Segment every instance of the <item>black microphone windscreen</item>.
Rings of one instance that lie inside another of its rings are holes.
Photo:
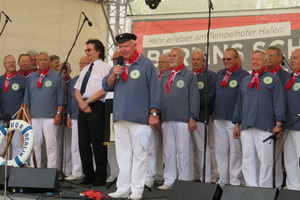
[[[92,22],[88,21],[88,25],[91,26],[93,25]]]
[[[123,65],[124,61],[124,60],[123,56],[119,56],[117,59],[117,64],[119,65]]]

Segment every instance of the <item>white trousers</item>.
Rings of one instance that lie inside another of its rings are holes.
[[[45,141],[47,154],[47,168],[57,168],[58,149],[58,145],[57,136],[59,126],[55,125],[54,124],[54,119],[52,118],[32,118],[32,125],[35,136],[34,139],[34,148],[38,167],[41,167],[41,152],[43,141],[43,137],[45,137]],[[31,164],[32,168],[34,166],[32,161],[31,160]]]
[[[169,121],[162,123],[163,141],[163,148],[165,160],[164,179],[165,180],[164,185],[172,186],[174,182],[177,177],[177,158],[178,160],[178,180],[184,180],[189,181],[193,180],[193,147],[191,138],[191,134],[188,128],[188,123]]]
[[[114,123],[115,133],[116,150],[117,160],[119,168],[119,173],[117,181],[117,190],[123,192],[130,192],[137,194],[141,194],[143,193],[147,170],[147,151],[144,150],[136,134],[142,134],[150,126],[121,120]]]
[[[115,144],[110,144],[108,145],[107,146],[107,154],[108,162],[110,170],[110,176],[114,178],[117,178],[118,177],[119,169],[116,156],[116,148]]]
[[[219,174],[220,178],[218,182],[222,188],[225,184],[236,185],[240,185],[241,181],[240,180],[241,173],[242,155],[241,145],[240,140],[233,137],[233,133],[234,125],[231,121],[225,120],[214,120],[215,130],[215,147],[217,164],[219,168]]]
[[[285,167],[287,175],[286,182],[287,188],[290,190],[300,190],[300,131],[292,130],[285,132],[285,136],[287,133],[287,137],[284,146],[284,155]]]
[[[63,173],[69,175],[72,173],[72,164],[71,149],[72,131],[71,129],[70,129],[66,126],[59,125],[58,133],[57,136],[59,152],[58,157],[58,168],[60,168],[62,166],[62,169]],[[63,165],[62,165],[61,164],[61,156],[63,156]],[[64,139],[63,137],[64,135]]]
[[[71,138],[71,150],[72,168],[72,175],[78,178],[82,177],[83,176],[82,167],[79,151],[79,147],[78,130],[78,124],[77,119],[72,119],[72,129]]]
[[[261,187],[272,188],[272,177],[273,155],[273,142],[270,143],[270,141],[264,143],[263,140],[270,136],[271,133],[254,128],[251,128],[241,131],[241,139],[243,154],[242,165],[242,169],[245,180],[247,186],[257,187]]]
[[[197,129],[192,133],[194,142],[196,149],[196,155],[198,155],[193,157],[197,159],[198,159],[199,166],[200,172],[199,177],[200,175],[200,179],[203,183],[202,177],[203,175],[202,171],[203,173],[204,154],[204,140],[205,128],[205,124],[201,122],[197,122]],[[206,154],[205,177],[205,181],[206,183],[210,183],[211,175],[211,164],[210,153],[208,145],[208,141],[206,144]]]
[[[149,182],[153,182],[155,179],[155,175],[163,175],[163,159],[162,140],[162,134],[158,131],[156,129],[152,129],[152,133],[150,139],[150,145],[148,150],[147,163],[147,172],[146,181]]]
[[[211,177],[213,177],[215,178],[219,176],[218,169],[217,160],[216,162],[215,145],[215,135],[214,122],[210,121],[209,125],[208,126],[208,142],[210,154],[211,162]]]

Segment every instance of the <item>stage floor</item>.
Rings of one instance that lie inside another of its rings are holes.
[[[116,186],[114,183],[108,190],[107,187],[110,184],[106,184],[106,186],[92,187],[88,187],[83,185],[79,185],[80,181],[61,181],[60,183],[59,192],[57,193],[24,193],[16,192],[14,193],[10,191],[7,192],[7,200],[31,200],[36,199],[34,200],[51,199],[88,199],[85,197],[80,195],[81,192],[91,190],[97,191],[101,191],[104,196],[107,196],[107,194],[116,191]],[[161,191],[156,188],[160,185],[155,184],[153,188],[150,189],[153,191],[149,191],[146,187],[143,194],[143,199],[152,200],[166,200],[168,199],[168,195],[170,191]],[[0,192],[0,200],[4,199],[4,195],[3,197],[4,192],[2,189]],[[122,199],[117,199],[120,200],[124,200]]]

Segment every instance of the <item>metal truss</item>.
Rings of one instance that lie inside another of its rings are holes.
[[[107,35],[107,53],[106,58],[107,56],[107,62],[112,65],[113,64],[111,60],[114,52],[118,50],[117,44],[115,40],[115,36],[119,34],[124,32],[125,28],[125,22],[127,14],[127,7],[130,1],[133,1],[131,0],[103,0],[97,2],[102,5],[103,12],[106,16],[107,23],[109,28],[109,31]]]

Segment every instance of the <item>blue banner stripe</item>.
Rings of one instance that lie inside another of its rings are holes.
[[[18,156],[16,156],[15,159],[14,159],[18,166],[24,165],[23,164],[20,160]]]
[[[28,131],[32,129],[32,126],[27,126],[24,130],[23,128],[22,135],[23,135]]]
[[[0,130],[5,137],[6,135],[6,131],[3,125],[2,127],[1,125]]]

